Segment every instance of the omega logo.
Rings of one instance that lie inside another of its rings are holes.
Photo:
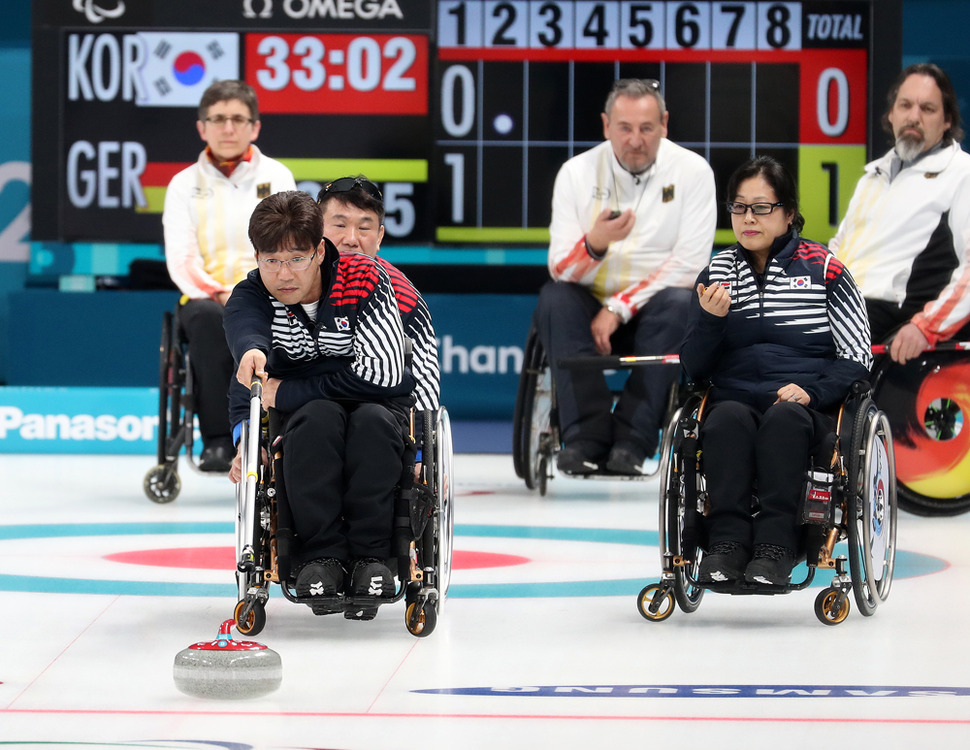
[[[243,0],[243,16],[246,18],[272,18],[273,0],[259,0],[262,4],[262,8],[258,15],[258,17],[253,7],[255,0]]]

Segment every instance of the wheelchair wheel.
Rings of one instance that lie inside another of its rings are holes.
[[[158,465],[147,472],[143,481],[143,490],[147,498],[159,504],[168,503],[174,501],[180,493],[181,485],[175,466],[171,465]]]
[[[157,458],[159,465],[167,462],[167,446],[169,438],[170,422],[170,405],[172,401],[172,387],[175,383],[176,374],[173,370],[172,363],[174,353],[173,328],[173,314],[167,311],[163,313],[161,338],[159,350],[159,372],[158,379],[159,415],[157,449]]]
[[[147,498],[156,503],[166,503],[176,500],[181,487],[177,471],[177,464],[181,427],[179,398],[181,387],[181,356],[173,314],[167,310],[163,314],[159,350],[158,395],[157,466],[147,472],[143,481],[143,490]]]
[[[970,510],[970,393],[966,385],[970,380],[970,360],[966,353],[938,351],[927,352],[903,365],[893,363],[888,356],[881,359],[873,371],[873,398],[887,416],[892,427],[896,461],[898,503],[903,510],[922,516],[953,516]]]
[[[435,544],[435,563],[437,574],[438,596],[435,607],[440,613],[450,585],[453,553],[454,517],[453,443],[449,416],[445,407],[438,407],[434,434],[435,444],[435,495],[437,504]]]
[[[827,625],[837,625],[846,619],[851,609],[850,600],[845,596],[841,596],[837,589],[829,587],[824,590],[815,598],[815,613],[820,622]]]
[[[241,599],[236,605],[234,611],[235,627],[240,634],[247,636],[253,636],[257,635],[264,629],[266,621],[266,615],[264,606],[262,602],[257,600],[253,602],[247,615],[243,618],[243,613],[248,603]]]
[[[525,480],[528,460],[527,441],[524,434],[525,407],[526,395],[535,389],[536,369],[541,366],[541,361],[536,363],[537,349],[541,358],[541,348],[538,342],[537,333],[534,328],[530,328],[525,346],[522,365],[518,380],[517,391],[513,414],[513,443],[512,450],[513,466],[517,477]]]
[[[159,422],[157,454],[159,464],[168,464],[175,463],[187,437],[191,439],[187,432],[186,426],[189,421],[194,419],[193,414],[185,408],[187,400],[182,394],[187,390],[188,369],[184,357],[183,346],[176,318],[170,311],[163,314],[162,338],[160,348],[159,393]]]
[[[443,406],[434,411],[422,411],[422,480],[432,493],[433,505],[431,517],[416,540],[418,564],[427,573],[421,582],[406,582],[403,578],[405,602],[405,625],[409,632],[417,637],[426,637],[434,630],[450,586],[453,551],[454,521],[453,511],[454,507],[453,448],[449,414]]]
[[[684,407],[675,411],[662,437],[660,453],[660,474],[661,478],[659,508],[660,549],[663,561],[679,558],[688,558],[692,578],[696,580],[700,557],[698,548],[685,549],[683,534],[687,509],[685,494],[685,460],[681,453],[681,439],[679,427],[682,416],[691,416],[697,402],[689,402]],[[683,565],[671,565],[674,578],[673,592],[678,605],[685,612],[693,612],[698,608],[705,590],[691,583]]]
[[[847,523],[850,571],[856,602],[862,615],[871,616],[879,604],[888,598],[894,570],[897,504],[893,444],[889,422],[885,414],[877,409],[873,401],[866,397],[856,412],[853,427],[851,453],[849,457],[849,482],[847,504],[849,517]]]
[[[657,622],[667,620],[673,613],[675,608],[673,595],[668,589],[665,593],[660,584],[650,584],[642,589],[638,597],[638,611],[647,620]]]
[[[406,627],[411,634],[417,637],[426,637],[432,633],[435,628],[437,620],[437,613],[435,607],[426,605],[419,607],[417,603],[412,603],[407,606],[406,613]]]
[[[538,488],[541,496],[545,496],[548,488],[549,470],[549,458],[542,456],[539,460],[536,472],[536,477],[538,484]]]
[[[527,340],[513,417],[513,463],[517,476],[523,479],[528,489],[540,489],[541,494],[545,494],[546,483],[551,474],[550,463],[558,438],[553,423],[553,410],[554,396],[551,372],[549,368],[536,331],[531,329]]]
[[[244,603],[253,600],[254,587],[262,588],[264,596],[268,583],[258,572],[270,567],[267,558],[270,543],[268,525],[269,511],[268,507],[267,468],[261,464],[260,454],[264,444],[260,421],[260,397],[257,389],[255,397],[251,398],[249,422],[243,422],[240,438],[242,448],[241,461],[241,475],[243,479],[235,486],[236,499],[235,538],[236,568],[235,572],[239,602]],[[267,520],[267,528],[262,524]]]

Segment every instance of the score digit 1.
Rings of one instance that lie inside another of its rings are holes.
[[[866,162],[866,148],[863,144],[848,146],[826,146],[804,145],[798,148],[798,178],[801,210],[806,222],[803,235],[826,244],[835,233]]]

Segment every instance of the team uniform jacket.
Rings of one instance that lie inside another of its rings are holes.
[[[326,256],[320,271],[324,279],[324,291],[317,310],[317,320],[312,323],[301,305],[287,306],[275,299],[263,284],[256,269],[234,288],[225,310],[224,323],[229,346],[237,366],[244,352],[256,348],[267,355],[266,370],[270,377],[281,379],[276,395],[276,409],[288,414],[314,399],[393,403],[401,410],[410,406],[414,379],[405,367],[404,334],[390,279],[379,263],[364,254],[342,254],[326,239]],[[230,389],[230,421],[235,426],[248,417],[249,390],[235,381]]]
[[[279,162],[262,154],[254,144],[251,159],[240,162],[228,178],[213,165],[204,150],[193,165],[177,173],[170,182],[165,195],[163,218],[166,262],[170,276],[182,293],[192,299],[214,298],[220,292],[228,292],[255,267],[254,251],[248,237],[249,218],[259,201],[271,194],[296,188],[292,173]]]
[[[727,316],[719,317],[704,311],[694,295],[681,361],[690,378],[696,382],[711,381],[713,400],[737,400],[765,411],[777,398],[777,389],[791,382],[800,386],[811,396],[811,408],[824,411],[841,403],[854,380],[866,378],[871,362],[869,327],[862,296],[847,268],[822,245],[790,234],[776,241],[777,253],[768,261],[762,283],[757,279],[744,250],[736,244],[717,254],[697,279],[698,283],[725,285],[732,300]]]
[[[688,287],[711,257],[716,221],[715,179],[708,163],[700,156],[668,140],[662,139],[655,162],[647,172],[636,178],[621,167],[608,140],[568,160],[559,171],[554,187],[548,268],[553,280],[577,283],[587,287],[602,304],[610,304],[626,322],[656,293],[666,287]],[[627,238],[611,244],[603,257],[591,254],[584,239],[596,217],[605,209],[622,210],[633,208],[637,219]]]
[[[439,406],[440,390],[440,373],[435,333],[430,312],[424,299],[404,273],[382,258],[375,258],[388,274],[396,297],[405,335],[412,340],[413,344],[410,368],[415,380],[415,408],[419,410],[434,410]]]
[[[968,261],[970,238],[970,156],[954,142],[904,168],[890,181],[893,151],[866,165],[864,176],[859,180],[845,216],[829,247],[851,270],[866,298],[890,301],[902,306],[906,299],[929,300],[912,320],[932,344],[951,337],[970,317],[970,265]]]

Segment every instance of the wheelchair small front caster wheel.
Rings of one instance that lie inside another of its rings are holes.
[[[549,475],[548,460],[549,460],[545,455],[539,459],[536,471],[536,479],[537,479],[540,496],[546,496]]]
[[[829,587],[820,592],[815,601],[815,612],[818,619],[826,625],[836,625],[844,621],[847,617],[851,608],[849,598],[835,588]]]
[[[664,590],[660,584],[650,584],[640,591],[638,598],[638,611],[645,619],[656,622],[662,621],[670,617],[674,611],[675,605],[673,593],[670,589]]]
[[[180,493],[181,483],[175,468],[163,464],[155,467],[148,471],[143,481],[143,489],[148,499],[160,504],[168,503],[174,501]]]
[[[409,632],[416,637],[425,637],[431,634],[435,627],[437,618],[437,613],[432,602],[426,602],[424,606],[420,607],[416,602],[408,605],[406,611],[406,625]]]
[[[243,635],[248,636],[254,636],[260,633],[264,628],[266,621],[266,615],[264,606],[261,601],[255,601],[250,608],[248,614],[243,617],[243,613],[248,603],[244,600],[240,600],[235,607],[234,612],[234,617],[236,630]]]

